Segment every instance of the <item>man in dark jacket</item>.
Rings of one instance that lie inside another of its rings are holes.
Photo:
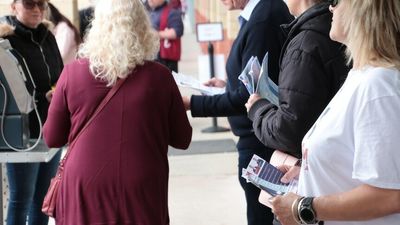
[[[281,24],[290,22],[292,18],[283,0],[233,0],[233,1],[222,1],[230,9],[243,9],[239,19],[242,25],[237,37],[234,42],[227,60],[226,69],[227,74],[226,93],[220,95],[208,96],[192,96],[189,100],[188,96],[183,98],[186,108],[191,109],[192,117],[227,116],[233,132],[239,139],[237,146],[239,157],[238,171],[240,183],[245,192],[247,204],[247,215],[248,225],[267,225],[272,224],[273,216],[269,208],[262,205],[258,202],[258,198],[260,191],[257,187],[241,178],[242,168],[246,168],[253,155],[256,154],[266,160],[269,160],[272,150],[268,149],[258,140],[253,131],[251,121],[247,118],[245,104],[249,96],[245,87],[238,78],[239,75],[245,67],[248,60],[253,56],[257,56],[261,62],[266,52],[269,52],[269,70],[274,81],[277,81],[278,71],[278,64],[280,52],[284,39],[280,26]],[[212,79],[209,84],[215,86],[224,82],[220,80]]]
[[[301,142],[303,137],[341,86],[349,71],[344,54],[345,47],[339,43],[331,40],[329,34],[332,19],[332,15],[329,11],[329,1],[311,1],[311,6],[302,12],[293,11],[296,7],[290,8],[293,15],[300,16],[290,24],[283,26],[288,36],[282,51],[283,55],[280,60],[279,89],[279,106],[275,106],[266,99],[262,99],[257,95],[252,95],[246,105],[249,110],[248,117],[252,120],[255,134],[266,146],[288,152],[298,156],[301,156]]]

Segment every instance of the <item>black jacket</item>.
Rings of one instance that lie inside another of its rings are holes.
[[[276,107],[267,100],[263,99],[256,102],[251,108],[249,112],[249,117],[253,122],[253,127],[257,137],[266,145],[272,148],[278,149],[293,153],[296,155],[301,155],[301,142],[303,137],[338,90],[347,76],[349,69],[346,65],[346,61],[344,52],[345,47],[338,43],[331,40],[329,34],[332,18],[332,14],[328,11],[329,3],[319,3],[309,9],[290,24],[282,27],[288,34],[282,53],[280,61],[279,88],[279,107]]]
[[[36,29],[32,29],[25,26],[12,16],[9,16],[1,18],[0,29],[0,38],[8,39],[13,48],[22,55],[26,62],[29,70],[36,85],[36,104],[43,124],[47,117],[47,112],[49,104],[45,96],[45,95],[57,81],[63,68],[63,63],[55,38],[47,28],[48,24],[40,24]],[[39,133],[39,126],[37,118],[34,111],[32,111],[29,116],[30,138],[37,138]]]
[[[273,79],[277,80],[279,68],[278,66],[280,51],[285,39],[280,27],[281,24],[288,23],[294,19],[290,14],[286,5],[282,0],[261,0],[254,9],[249,20],[241,28],[238,35],[233,44],[226,65],[227,78],[226,94],[210,96],[192,96],[191,101],[191,112],[193,117],[218,116],[227,116],[234,134],[240,137],[237,146],[239,150],[244,148],[259,149],[265,149],[265,147],[255,136],[252,127],[252,123],[247,117],[245,105],[248,99],[249,95],[245,87],[238,78],[251,56],[257,56],[260,62],[261,62],[266,52],[269,51],[269,70]]]

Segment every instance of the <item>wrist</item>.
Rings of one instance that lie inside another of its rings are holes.
[[[248,118],[252,121],[254,121],[255,118],[261,117],[261,113],[266,112],[270,110],[267,106],[267,108],[265,108],[266,102],[264,102],[268,100],[263,99],[259,99],[259,100],[254,102],[250,107],[248,110]],[[259,111],[260,110],[262,111]]]
[[[319,223],[316,213],[313,207],[313,203],[314,197],[304,197],[299,201],[297,209],[297,213],[301,222],[301,224],[314,224]]]
[[[291,209],[293,218],[297,224],[302,224],[302,223],[299,216],[298,211],[299,202],[305,197],[298,197],[292,204],[292,205]]]

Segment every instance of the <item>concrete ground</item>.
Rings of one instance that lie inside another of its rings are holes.
[[[237,153],[234,145],[237,140],[230,131],[218,133],[204,133],[200,130],[211,126],[212,122],[211,118],[192,118],[189,111],[188,115],[193,128],[193,142],[187,151],[171,150],[169,158],[170,168],[169,195],[169,205],[171,225],[246,225],[245,201],[243,192],[239,184],[237,176]],[[200,49],[196,41],[196,36],[191,30],[186,28],[186,32],[182,39],[183,43],[183,50],[182,59],[179,64],[179,71],[185,74],[197,76],[197,58],[200,53]],[[226,118],[218,118],[218,125],[225,127],[229,127]],[[181,91],[182,95],[198,94],[198,93],[182,87]],[[49,225],[54,225],[54,221],[50,221]]]
[[[244,195],[237,178],[237,154],[234,144],[237,140],[230,131],[218,133],[204,133],[200,131],[212,125],[212,118],[192,118],[189,111],[188,115],[193,128],[193,142],[189,149],[185,155],[173,155],[169,157],[170,163],[170,209],[171,225],[246,225],[245,202]],[[185,33],[183,40],[183,51],[182,60],[179,65],[180,72],[189,75],[194,75],[198,74],[197,58],[200,53],[195,34],[189,31]],[[229,127],[226,118],[218,118],[218,124],[222,127]],[[199,94],[185,88],[181,88],[182,95]],[[225,141],[226,142],[216,148],[214,146]],[[210,153],[207,149],[212,149],[215,153]],[[207,142],[212,142],[216,142],[207,145]],[[195,143],[201,143],[196,146]]]

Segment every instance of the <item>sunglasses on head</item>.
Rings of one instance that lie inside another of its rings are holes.
[[[332,7],[336,7],[337,5],[340,1],[341,0],[330,0],[330,3]]]
[[[31,10],[35,8],[37,6],[40,10],[44,11],[43,10],[47,9],[48,6],[47,1],[41,1],[35,2],[32,0],[21,0],[22,4],[25,9]]]

